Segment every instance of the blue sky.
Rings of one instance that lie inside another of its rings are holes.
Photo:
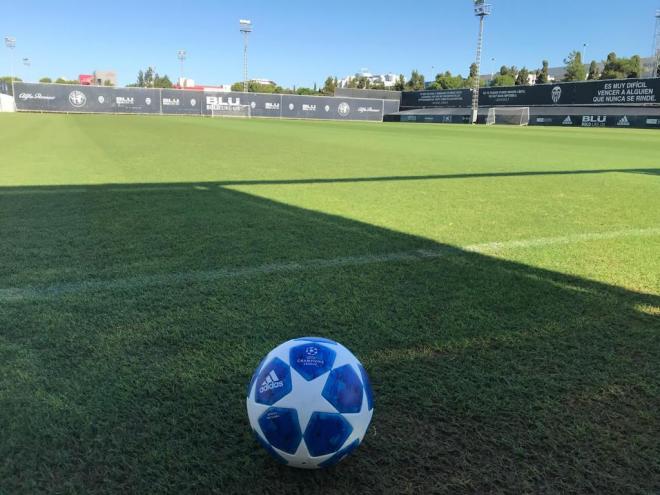
[[[133,82],[138,69],[151,65],[174,80],[179,73],[176,51],[182,47],[188,51],[185,74],[203,84],[230,83],[242,79],[242,41],[238,28],[239,18],[251,18],[255,24],[250,49],[250,76],[273,79],[285,86],[322,84],[327,75],[345,76],[366,67],[374,73],[388,72],[407,73],[416,68],[428,76],[440,70],[464,73],[474,58],[477,30],[470,0],[434,0],[426,2],[350,1],[314,2],[295,0],[280,2],[261,0],[230,2],[203,0],[176,1],[58,1],[0,0],[0,36],[12,35],[18,39],[15,54],[18,75],[33,80],[43,76],[73,78],[96,69],[116,69],[121,85]],[[483,73],[490,72],[493,56],[497,67],[503,64],[537,68],[545,57],[554,65],[560,65],[568,52],[588,43],[587,58],[602,60],[611,50],[623,55],[650,55],[652,47],[655,9],[660,9],[660,0],[534,0],[492,0],[495,12],[487,21]],[[3,45],[0,60],[0,74],[10,73],[9,52]],[[28,70],[19,63],[24,56],[33,60]]]

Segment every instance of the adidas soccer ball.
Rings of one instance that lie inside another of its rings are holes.
[[[277,347],[264,358],[255,371],[248,389],[247,410],[250,423],[258,440],[267,451],[279,461],[292,467],[312,469],[328,467],[341,461],[357,448],[364,438],[373,414],[373,395],[368,377],[362,365],[350,351],[338,343],[325,339],[309,337],[290,341]]]

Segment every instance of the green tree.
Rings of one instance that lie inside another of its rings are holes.
[[[638,78],[642,76],[642,65],[640,55],[635,55],[629,58],[621,58],[617,57],[616,53],[612,52],[608,56],[604,64],[604,68],[601,74],[600,79],[604,80],[613,79]]]
[[[298,95],[315,95],[316,93],[312,88],[302,87],[300,87],[294,92]]]
[[[584,81],[587,75],[585,69],[582,59],[582,54],[578,51],[572,51],[564,61],[566,65],[566,73],[564,77],[563,81]]]
[[[145,81],[144,74],[143,70],[140,69],[138,73],[136,84],[137,87],[145,87]]]
[[[524,67],[518,72],[515,82],[515,85],[520,86],[525,86],[529,85],[529,78],[530,74],[528,70]]]
[[[141,87],[151,87],[153,86],[155,73],[153,68],[152,67],[148,67],[146,71],[144,73],[144,86]]]
[[[477,65],[476,63],[472,63],[470,66],[468,78],[463,80],[463,87],[467,88],[471,88],[474,86],[475,80],[479,77]]]
[[[404,91],[405,89],[406,83],[404,74],[400,74],[396,82],[394,87],[395,91]]]
[[[52,83],[52,79],[48,77],[43,77],[38,81],[41,83]]]
[[[158,88],[168,89],[173,87],[173,85],[170,79],[167,75],[162,76],[162,77],[157,74],[156,74],[154,78],[154,80],[153,87]]]
[[[413,70],[411,74],[411,78],[406,84],[406,88],[410,90],[421,90],[425,89],[425,85],[424,76],[420,74],[417,70]]]
[[[103,81],[103,86],[110,87],[114,86],[114,85],[111,81],[107,80]]]
[[[599,78],[599,68],[597,62],[595,60],[591,61],[591,62],[589,67],[587,79],[590,80],[595,80]]]
[[[605,62],[603,70],[600,77],[601,80],[618,79],[623,78],[623,73],[620,62],[615,52],[609,53]]]
[[[495,76],[491,82],[491,86],[497,87],[508,86],[515,86],[516,78],[512,75],[508,73],[504,74],[499,73]]]
[[[458,75],[457,76],[453,76],[450,71],[446,71],[444,74],[438,74],[435,79],[435,80],[430,86],[430,88],[435,89],[456,89],[465,87],[465,81],[462,76]]]
[[[59,77],[61,78],[57,78],[55,81],[56,84],[79,84],[79,81],[75,80],[67,80],[63,78]]]
[[[491,82],[490,86],[514,86],[516,83],[517,77],[519,73],[518,69],[514,66],[510,66],[510,67],[503,65],[495,76]]]
[[[542,69],[540,69],[537,73],[537,84],[545,84],[549,83],[549,63],[547,60],[543,60],[542,65]]]
[[[642,77],[642,73],[643,69],[641,59],[639,55],[635,55],[628,59],[623,59],[622,69],[626,78],[638,78]]]
[[[477,64],[476,63],[472,63],[470,66],[469,73],[469,78],[473,79],[479,77]]]
[[[348,86],[354,88],[359,89],[371,89],[371,83],[369,79],[365,76],[359,76],[352,79],[352,85]]]
[[[332,77],[333,76],[330,76],[326,78],[322,91],[325,95],[334,95],[337,85],[337,79]]]
[[[276,93],[280,93],[284,91],[282,87],[271,84],[262,84],[256,81],[248,81],[248,92],[257,93],[265,93],[269,94]],[[244,82],[237,82],[231,85],[231,91],[238,92],[242,92],[244,88]]]

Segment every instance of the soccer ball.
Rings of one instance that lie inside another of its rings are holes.
[[[329,467],[341,461],[356,449],[363,440],[372,417],[374,408],[373,395],[368,377],[362,365],[350,351],[338,343],[325,339],[309,337],[289,341],[275,348],[264,358],[255,371],[248,388],[247,409],[250,424],[259,443],[277,460],[292,467],[314,469]]]

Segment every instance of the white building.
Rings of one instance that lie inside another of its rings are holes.
[[[375,75],[369,72],[365,68],[362,71],[350,76],[338,80],[337,86],[341,88],[345,88],[349,86],[352,81],[359,78],[365,77],[370,81],[370,85],[381,84],[387,89],[390,89],[394,87],[399,76],[396,74],[390,73]]]
[[[257,79],[251,79],[250,82],[252,82],[263,85],[268,85],[277,86],[277,84],[275,81],[267,79],[259,78],[255,78]]]

